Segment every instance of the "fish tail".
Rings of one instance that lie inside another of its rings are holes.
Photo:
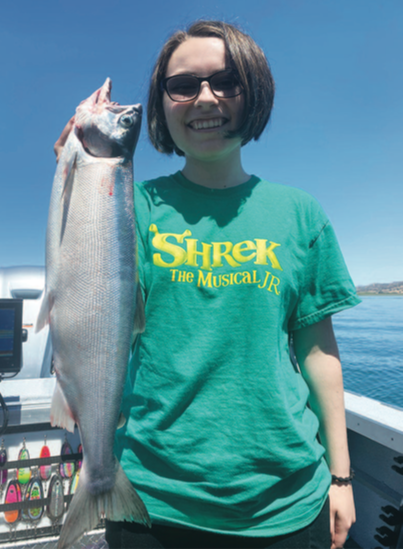
[[[75,542],[87,532],[95,528],[102,517],[115,521],[132,521],[151,526],[151,521],[144,504],[127,477],[119,463],[117,468],[115,484],[109,491],[94,495],[89,492],[86,486],[84,464],[77,488],[68,510],[60,536],[57,548],[71,548]]]

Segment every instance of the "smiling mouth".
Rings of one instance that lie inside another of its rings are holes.
[[[202,130],[207,129],[218,128],[224,125],[227,121],[227,119],[223,118],[213,118],[215,119],[201,120],[196,120],[189,123],[189,127],[190,127],[195,130]]]

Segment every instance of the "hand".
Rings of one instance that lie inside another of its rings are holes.
[[[63,130],[60,136],[56,142],[54,146],[54,151],[56,155],[56,161],[58,162],[64,146],[72,129],[74,125],[75,117],[73,116],[69,121]]]
[[[354,501],[352,488],[351,484],[332,484],[329,491],[330,511],[330,525],[332,541],[331,548],[342,548],[346,540],[350,527],[356,520]]]

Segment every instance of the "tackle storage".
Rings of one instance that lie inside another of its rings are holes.
[[[0,269],[0,406],[0,544],[29,540],[33,538],[58,534],[67,508],[77,484],[82,457],[78,429],[74,434],[50,427],[50,412],[52,396],[55,384],[55,377],[52,371],[52,348],[48,326],[36,334],[35,325],[44,294],[45,272],[44,267],[13,267]],[[21,355],[17,360],[21,364],[16,366],[11,358],[18,347]],[[22,304],[22,319],[18,317],[18,309]],[[24,331],[19,341],[17,330]]]

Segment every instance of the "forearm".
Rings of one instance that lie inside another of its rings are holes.
[[[341,365],[337,357],[318,352],[307,360],[303,369],[305,378],[310,390],[309,404],[319,420],[319,433],[320,439],[326,451],[326,457],[331,473],[341,477],[349,476],[350,467],[345,416],[343,383]]]
[[[321,441],[325,448],[327,460],[331,473],[339,477],[349,477],[350,463],[347,441],[342,373],[337,346],[334,336],[330,317],[317,324],[300,330],[294,333],[294,344],[296,356],[303,375],[310,389],[310,405],[320,422],[319,432]],[[332,538],[332,548],[342,548],[347,536],[349,528],[355,521],[355,510],[351,483],[341,484],[332,484],[329,492],[330,504],[330,526]]]
[[[319,431],[320,439],[326,451],[326,457],[331,473],[341,477],[348,477],[350,469],[350,462],[347,442],[342,371],[337,347],[332,328],[331,319],[329,318],[314,326],[299,331],[294,334],[295,350],[302,374],[307,383],[310,390],[309,404],[320,422]]]

